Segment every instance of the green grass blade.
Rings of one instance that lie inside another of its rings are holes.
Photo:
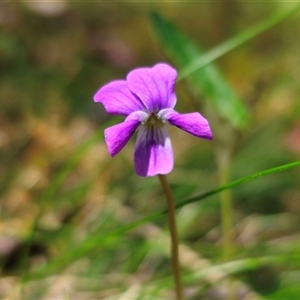
[[[176,209],[183,207],[185,205],[202,200],[219,193],[223,191],[254,180],[269,175],[284,171],[300,166],[300,160],[295,162],[286,164],[255,173],[241,178],[231,182],[225,185],[213,190],[204,193],[184,200],[176,203]],[[122,227],[110,234],[117,234],[124,233],[141,225],[148,222],[153,221],[159,217],[164,215],[168,212],[166,210],[162,210],[162,211],[154,213],[146,217],[126,225]]]
[[[254,174],[243,177],[218,188],[207,192],[200,195],[189,198],[180,202],[176,205],[176,208],[179,208],[187,204],[202,200],[206,198],[219,193],[225,190],[230,189],[234,187],[253,180],[269,175],[287,170],[296,167],[300,165],[300,161],[295,161],[297,162],[290,163],[276,167],[265,170]]]
[[[215,66],[211,64],[192,73],[187,79],[190,83],[195,94],[202,94],[206,100],[211,103],[219,114],[230,122],[235,128],[242,128],[247,125],[249,118],[249,114],[244,104],[243,104]],[[153,13],[151,16],[152,24],[160,45],[171,61],[180,68],[185,68],[204,54],[202,50],[191,41],[188,37],[178,30],[176,26],[165,19],[157,13]]]
[[[229,262],[211,265],[199,270],[190,272],[186,272],[183,276],[185,280],[190,282],[193,281],[202,282],[209,278],[208,285],[210,285],[219,281],[230,275],[236,275],[242,272],[254,270],[267,266],[276,266],[285,265],[290,263],[290,257],[283,255],[269,255],[271,256],[266,256],[233,260]],[[163,278],[156,281],[155,284],[159,288],[168,287],[172,287],[172,278]],[[298,263],[300,257],[298,254],[295,259]]]
[[[276,14],[258,24],[227,40],[223,43],[202,55],[197,58],[191,62],[187,66],[183,68],[179,75],[179,80],[184,78],[192,74],[218,58],[248,41],[274,26],[285,20],[293,15],[300,9],[300,4],[291,9]]]
[[[48,265],[34,272],[27,277],[25,281],[42,276],[46,275],[64,267],[75,260],[85,256],[95,249],[97,249],[101,243],[112,241],[115,238],[121,236],[125,233],[139,226],[148,222],[151,222],[166,214],[167,210],[161,210],[161,211],[154,213],[143,218],[120,227],[113,231],[94,237],[92,241],[88,240],[83,242],[78,246],[71,249],[66,253],[61,255],[58,259],[54,260]],[[224,190],[230,189],[234,187],[259,178],[269,175],[284,171],[300,166],[300,160],[295,162],[291,163],[268,169],[239,179],[231,182],[228,184],[197,196],[181,201],[175,205],[177,209],[187,204],[202,200],[219,193]]]

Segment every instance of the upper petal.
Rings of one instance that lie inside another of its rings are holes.
[[[113,114],[125,115],[126,116],[135,111],[141,110],[145,110],[145,106],[143,104],[136,96],[131,93],[125,80],[116,80],[118,81],[113,81],[107,84],[100,88],[94,96],[94,102],[101,102],[104,106],[107,112]]]
[[[176,70],[166,64],[160,63],[151,68],[139,68],[134,70],[128,74],[127,79],[128,86],[131,92],[138,96],[147,108],[149,113],[156,112],[162,109],[167,108],[173,108],[176,103],[175,86],[177,75]]]
[[[140,124],[143,119],[147,117],[147,113],[141,111],[140,112],[136,112],[128,116],[125,121],[119,124],[112,126],[108,128],[104,131],[105,139],[109,152],[112,157],[119,153],[125,146]]]
[[[176,126],[181,129],[193,135],[201,138],[206,139],[212,140],[214,138],[213,137],[208,121],[202,116],[197,112],[185,114],[180,114],[170,109],[171,110],[167,110],[160,112],[160,115],[163,119],[168,120],[169,123]]]
[[[141,125],[139,129],[136,144],[134,156],[135,168],[137,174],[141,176],[153,176],[159,174],[166,174],[170,172],[173,168],[173,153],[170,139],[166,127],[161,127],[145,126]]]

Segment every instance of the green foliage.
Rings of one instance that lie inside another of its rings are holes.
[[[115,78],[123,78],[128,71],[138,65],[150,65],[162,59],[154,50],[154,43],[144,25],[152,4],[121,3],[67,4],[68,10],[57,16],[46,16],[27,7],[27,1],[22,6],[1,4],[7,18],[1,18],[0,45],[0,253],[1,278],[0,283],[0,299],[173,299],[173,282],[171,274],[169,240],[164,199],[157,178],[139,178],[134,172],[132,158],[133,142],[113,160],[108,154],[103,139],[103,129],[121,121],[120,117],[108,117],[99,105],[93,105],[92,96],[98,87]],[[299,299],[299,253],[299,159],[298,130],[299,94],[298,42],[294,37],[299,35],[299,19],[291,19],[272,30],[273,26],[293,15],[300,6],[287,10],[284,3],[248,4],[243,2],[193,3],[157,3],[158,14],[152,14],[152,23],[159,45],[170,61],[179,67],[179,81],[185,79],[188,85],[177,85],[178,93],[184,97],[188,93],[201,95],[226,122],[244,132],[238,137],[231,165],[233,180],[223,185],[219,184],[213,143],[203,142],[170,129],[176,158],[174,171],[169,176],[176,203],[182,255],[183,280],[189,299],[208,299],[224,290],[223,282],[229,279],[247,295],[257,299]],[[222,261],[219,194],[230,189],[233,195],[234,213],[233,225],[234,245],[232,260]],[[224,74],[217,68],[215,60],[235,48],[235,56],[223,56],[222,69],[230,64],[230,77],[240,87],[239,92],[251,108],[251,116]],[[204,36],[232,36],[211,50],[203,51],[197,44],[209,44]],[[195,36],[202,31],[194,42],[180,29],[180,23]],[[252,45],[245,44],[242,50],[237,47],[252,39]],[[205,28],[206,15],[213,21]],[[189,109],[187,101],[181,101],[183,108]],[[225,128],[219,127],[218,131],[223,134]],[[135,60],[130,63],[130,52]]]
[[[249,123],[249,114],[244,104],[240,101],[235,93],[223,77],[215,65],[211,64],[193,72],[187,79],[192,82],[192,88],[202,95],[203,95],[206,100],[211,102],[213,106],[219,114],[237,128],[243,128]],[[169,22],[157,13],[153,13],[151,16],[154,29],[160,44],[171,60],[181,69],[192,63],[200,56],[205,53],[193,43],[190,39],[177,29],[175,25]]]

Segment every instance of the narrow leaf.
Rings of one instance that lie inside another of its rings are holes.
[[[192,85],[195,92],[202,94],[214,107],[220,115],[226,119],[236,128],[242,128],[246,126],[249,119],[249,115],[245,106],[237,96],[233,90],[225,80],[217,68],[212,63],[192,73],[187,79]],[[171,61],[180,68],[184,68],[203,55],[204,53],[201,49],[194,44],[190,39],[177,29],[175,25],[166,20],[157,13],[152,13],[151,18],[155,33],[161,46]]]
[[[257,36],[263,32],[278,24],[283,21],[295,14],[300,8],[300,4],[291,9],[282,11],[264,20],[258,24],[242,32],[227,40],[223,43],[212,49],[189,63],[180,73],[179,78],[182,79],[190,75],[201,68],[202,68],[216,59]]]

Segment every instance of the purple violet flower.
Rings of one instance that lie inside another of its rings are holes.
[[[136,173],[141,176],[153,176],[159,174],[168,174],[173,168],[173,152],[166,124],[174,125],[183,130],[197,137],[212,140],[212,133],[208,121],[197,112],[185,114],[179,114],[173,109],[176,103],[175,86],[177,75],[177,71],[165,63],[160,63],[151,68],[139,68],[132,71],[128,74],[126,80],[118,80],[110,82],[98,90],[94,97],[94,102],[101,102],[108,113],[127,116],[124,122],[110,127],[105,130],[105,138],[109,153],[113,157],[123,149],[133,134],[138,128],[138,133],[135,147],[134,160]]]

